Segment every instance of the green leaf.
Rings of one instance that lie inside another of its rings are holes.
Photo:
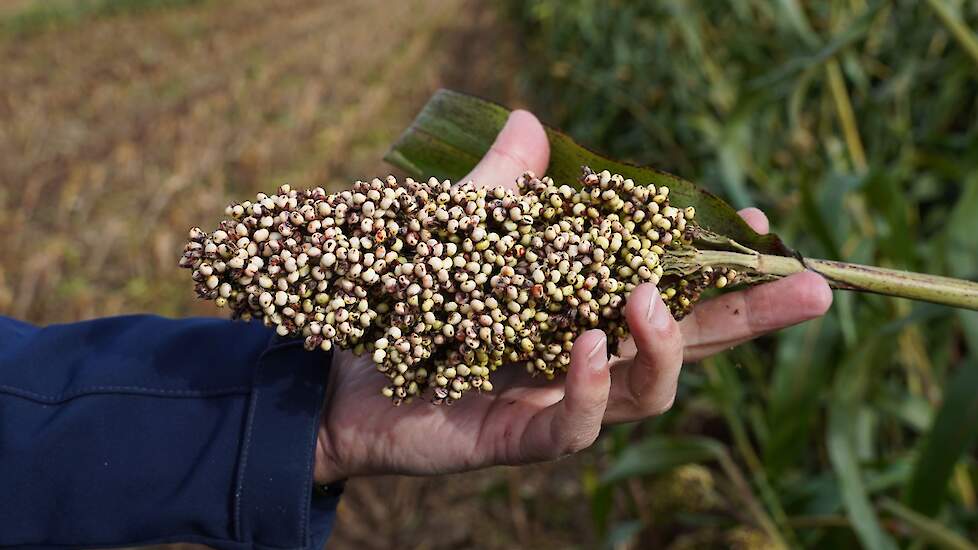
[[[636,537],[645,527],[642,522],[633,520],[634,521],[627,521],[615,526],[611,531],[606,538],[604,546],[609,549],[616,549],[631,546],[627,543],[634,541]]]
[[[871,550],[882,549],[888,550],[897,548],[891,537],[883,531],[872,504],[863,477],[858,456],[859,441],[857,419],[862,411],[866,392],[872,376],[873,360],[878,351],[880,341],[872,340],[865,343],[839,367],[833,390],[833,399],[830,405],[827,432],[827,449],[832,466],[838,479],[841,497],[852,526],[863,546]]]
[[[764,75],[749,82],[751,89],[759,91],[770,88],[776,84],[812,67],[820,66],[850,45],[860,39],[870,30],[873,20],[880,8],[886,5],[882,0],[869,5],[859,17],[852,19],[848,27],[838,34],[818,50],[792,60]],[[818,38],[806,33],[802,36],[809,43],[817,42]]]
[[[414,177],[435,177],[441,179],[458,180],[467,174],[490,148],[511,111],[494,103],[449,90],[439,90],[429,101],[410,126],[398,139],[385,157],[387,161],[404,170]],[[716,196],[679,177],[651,168],[633,166],[606,158],[577,144],[569,136],[547,127],[551,156],[547,174],[560,183],[575,184],[580,174],[581,166],[587,165],[596,170],[610,170],[641,183],[669,186],[671,197],[676,205],[695,206],[697,220],[703,227],[728,237],[759,252],[787,256],[795,255],[775,234],[759,235],[748,226],[732,207]]]
[[[614,487],[600,482],[599,474],[593,466],[589,465],[584,468],[580,475],[580,483],[589,500],[592,523],[596,532],[602,534],[607,532],[609,522],[613,509]]]
[[[976,546],[970,543],[954,531],[934,520],[905,507],[892,499],[882,499],[880,507],[899,519],[905,524],[921,539],[938,547],[953,550],[978,550]]]
[[[841,494],[848,516],[858,537],[865,547],[871,549],[896,549],[893,540],[882,530],[867,494],[867,490],[863,482],[855,447],[851,411],[848,407],[834,407],[830,412],[828,442],[829,455],[840,484]]]
[[[775,363],[771,370],[769,388],[770,396],[766,411],[770,434],[763,447],[764,466],[777,475],[811,458],[810,450],[797,443],[809,439],[816,425],[821,398],[831,383],[831,372],[832,360],[828,354],[831,342],[838,337],[837,328],[831,320],[825,319],[784,330],[781,334]]]
[[[720,459],[726,455],[725,447],[715,440],[703,437],[682,437],[659,435],[653,435],[626,449],[601,478],[603,483],[608,484],[628,478],[660,473],[688,463],[696,463]]]
[[[975,215],[978,210],[978,175],[972,175],[966,179],[964,190],[956,201],[954,208],[950,214],[947,226],[946,238],[947,240],[946,253],[948,265],[951,275],[959,277],[969,277],[978,271],[978,257],[973,246],[974,236],[978,231],[978,216]]]
[[[959,459],[973,445],[978,434],[978,365],[971,363],[964,365],[955,372],[947,385],[945,396],[931,428],[923,442],[906,490],[906,502],[913,510],[928,516],[935,516],[944,503],[949,480]]]

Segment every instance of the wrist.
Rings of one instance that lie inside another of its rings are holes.
[[[329,435],[324,425],[319,428],[316,444],[314,470],[314,495],[322,497],[338,497],[343,491],[345,486],[346,478],[339,467],[331,450]]]
[[[344,473],[336,458],[329,434],[325,427],[325,422],[320,427],[318,432],[316,445],[314,471],[314,481],[318,484],[331,484],[343,480],[347,477]]]
[[[338,384],[339,372],[343,365],[341,363],[347,356],[341,352],[335,351],[331,355],[331,365],[327,389],[326,404],[322,411],[317,433],[313,478],[316,484],[332,484],[344,480],[348,477],[338,459],[333,439],[328,428],[328,419],[336,397],[336,388]]]

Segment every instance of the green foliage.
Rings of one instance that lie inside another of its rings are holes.
[[[0,31],[20,36],[54,29],[99,17],[108,17],[142,12],[147,10],[180,7],[199,3],[204,0],[36,0],[7,18],[0,18]]]
[[[528,99],[548,124],[565,129],[575,140],[611,156],[675,173],[709,188],[737,206],[760,206],[784,240],[809,255],[975,279],[978,274],[978,190],[978,60],[975,55],[978,4],[973,2],[896,0],[851,2],[741,1],[596,2],[592,0],[538,0],[506,4],[530,53],[521,79]],[[978,349],[978,316],[945,308],[871,296],[839,294],[828,317],[732,351],[714,361],[685,369],[676,407],[658,422],[634,426],[630,445],[608,446],[616,454],[605,477],[626,469],[649,474],[638,479],[650,484],[665,475],[660,469],[688,449],[688,438],[706,435],[727,449],[735,470],[701,457],[721,479],[743,470],[753,496],[788,544],[809,547],[967,547],[963,541],[978,539],[972,448],[978,380],[972,372]],[[755,521],[741,513],[741,499],[709,516],[678,514],[654,522],[635,505],[621,505],[635,494],[633,478],[609,484],[620,499],[596,490],[608,512],[609,532],[638,543],[673,539],[673,535]]]
[[[973,444],[978,433],[978,392],[973,391],[978,385],[978,365],[970,364],[957,370],[950,379],[945,392],[945,397],[931,428],[924,438],[907,491],[906,500],[916,510],[932,516],[939,512],[946,496],[946,489],[954,467],[961,457]]]
[[[627,478],[664,472],[681,465],[696,462],[705,462],[722,459],[726,452],[722,445],[708,438],[696,437],[677,437],[657,435],[645,438],[641,443],[630,446],[623,451],[614,464],[602,476],[603,482],[612,483]]]

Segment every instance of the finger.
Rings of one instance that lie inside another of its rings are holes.
[[[646,283],[636,288],[629,297],[625,310],[626,320],[637,352],[633,360],[614,367],[609,414],[605,416],[607,422],[627,421],[662,413],[669,409],[674,401],[683,358],[683,342],[680,330],[655,286]]]
[[[579,451],[591,445],[598,436],[608,400],[609,390],[611,384],[607,356],[607,338],[601,330],[589,330],[577,338],[571,352],[571,365],[566,376],[564,396],[562,400],[540,411],[528,424],[521,441],[522,455],[528,461],[547,460]]]
[[[504,186],[515,190],[515,180],[527,170],[541,176],[546,169],[549,161],[549,143],[544,128],[535,116],[527,111],[517,110],[511,113],[505,125],[496,138],[490,149],[477,165],[462,181],[473,180],[477,186],[484,187]]]
[[[748,207],[738,211],[738,213],[747,223],[755,231],[760,234],[767,234],[769,231],[769,222],[767,216],[759,209],[752,207]]]
[[[700,304],[680,324],[686,345],[685,361],[695,361],[712,354],[763,334],[821,316],[825,313],[832,303],[832,292],[825,280],[815,272],[802,272],[782,279],[745,290],[727,294]]]

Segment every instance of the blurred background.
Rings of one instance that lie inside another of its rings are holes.
[[[194,301],[185,273],[175,267],[188,226],[215,226],[227,202],[280,185],[342,187],[353,179],[389,173],[383,153],[436,88],[450,87],[534,111],[590,148],[695,180],[739,207],[756,204],[769,214],[773,229],[804,254],[976,279],[978,273],[978,2],[954,0],[694,1],[502,0],[348,0],[0,0],[0,312],[40,324],[135,312],[180,316],[218,314],[210,305]],[[652,421],[609,428],[593,449],[557,463],[427,479],[393,478],[352,480],[328,548],[777,548],[972,548],[977,537],[978,315],[930,305],[839,293],[829,316],[685,368],[675,409]]]

